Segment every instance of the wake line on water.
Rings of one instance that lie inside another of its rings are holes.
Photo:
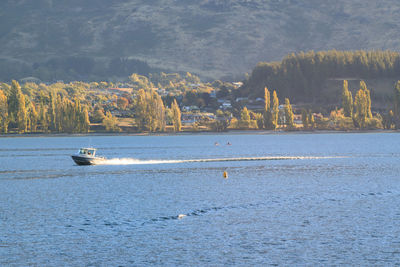
[[[143,160],[132,158],[122,158],[100,159],[94,163],[97,165],[141,165],[162,164],[174,164],[185,163],[208,162],[218,162],[241,161],[257,161],[280,160],[294,160],[317,159],[322,159],[343,158],[341,157],[327,157],[305,156],[270,156],[266,157],[246,157],[224,158],[219,158],[197,159],[175,160]]]

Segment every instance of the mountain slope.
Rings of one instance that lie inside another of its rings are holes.
[[[64,57],[84,57],[93,59],[106,65],[113,58],[127,58],[143,60],[153,67],[175,71],[188,71],[212,78],[242,74],[249,71],[257,62],[279,60],[288,53],[296,51],[337,49],[342,50],[367,49],[383,49],[400,50],[400,19],[399,14],[400,2],[393,0],[383,1],[363,0],[339,0],[334,3],[314,0],[305,1],[287,0],[263,1],[259,0],[89,0],[8,0],[0,2],[0,58],[14,64],[27,63],[23,74],[29,75],[29,67],[53,58]],[[97,72],[93,69],[94,75],[108,75]]]

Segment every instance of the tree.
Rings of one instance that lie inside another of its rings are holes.
[[[249,111],[248,111],[247,107],[244,107],[241,111],[239,124],[241,128],[245,128],[246,129],[250,127],[251,120]]]
[[[371,105],[370,91],[368,90],[365,82],[364,81],[360,81],[360,89],[364,91],[365,95],[366,106],[367,118],[372,118]]]
[[[284,109],[285,117],[286,126],[289,130],[290,129],[294,128],[294,115],[292,109],[292,107],[288,98],[285,98],[285,105]]]
[[[279,110],[279,99],[278,99],[276,91],[274,89],[273,96],[273,101],[271,113],[272,117],[272,129],[276,129],[278,124]]]
[[[139,131],[145,130],[146,129],[147,121],[147,112],[148,108],[147,107],[146,94],[144,90],[140,89],[138,92],[135,105],[135,109],[136,123]]]
[[[181,112],[179,107],[176,101],[176,99],[175,98],[171,106],[173,118],[173,121],[174,131],[177,132],[181,131]]]
[[[101,107],[97,106],[96,105],[92,118],[92,122],[95,123],[101,123],[105,117],[104,112],[104,111]]]
[[[306,109],[303,109],[302,112],[302,119],[303,127],[304,129],[308,129],[309,127],[309,117]]]
[[[59,123],[57,120],[57,110],[56,112],[57,107],[60,108],[60,105],[56,105],[62,103],[57,103],[57,96],[53,91],[49,93],[49,97],[50,101],[48,109],[49,115],[49,122],[50,130],[54,132],[56,131],[60,131],[61,130],[57,122]],[[61,116],[60,112],[59,115],[60,116]]]
[[[310,129],[314,129],[315,125],[315,119],[313,114],[311,110],[309,110],[308,115],[308,119],[309,127]]]
[[[255,113],[255,117],[256,123],[258,129],[263,129],[264,125],[264,118],[263,114],[259,113]]]
[[[136,123],[138,127],[139,131],[143,131],[147,130],[152,132],[157,131],[164,131],[166,122],[165,119],[165,108],[162,100],[160,96],[155,91],[147,92],[143,90],[139,90],[134,107],[135,107],[135,111]]]
[[[116,118],[112,116],[112,115],[108,110],[104,119],[102,123],[106,130],[106,131],[111,132],[119,132],[120,130],[121,129],[117,126],[118,122]]]
[[[266,86],[265,88],[264,92],[264,96],[265,104],[263,115],[264,122],[263,123],[265,128],[268,129],[274,129],[273,123],[273,119],[271,107],[270,98],[270,93]]]
[[[36,110],[34,103],[31,102],[30,106],[29,107],[29,128],[30,132],[36,132],[37,130],[37,124],[39,116]]]
[[[18,128],[18,132],[22,133],[26,131],[27,115],[25,104],[25,97],[21,91],[21,87],[17,81],[13,80],[12,83],[10,90],[10,94],[8,98],[8,112],[11,126],[14,127]]]
[[[155,112],[156,120],[156,129],[160,131],[165,131],[166,120],[165,117],[165,107],[163,102],[161,96],[154,92],[153,95],[153,103]]]
[[[88,133],[90,128],[90,123],[88,109],[85,107],[83,111],[83,114],[81,114],[82,118],[82,131],[86,133]]]
[[[27,111],[25,105],[25,97],[22,93],[18,95],[18,100],[19,106],[17,114],[17,119],[18,131],[19,133],[23,133],[27,131]]]
[[[47,133],[49,131],[48,127],[48,123],[47,110],[42,101],[39,106],[39,120],[38,124],[39,124],[43,132]]]
[[[342,105],[344,112],[344,116],[347,117],[352,117],[353,113],[353,104],[352,95],[350,91],[348,89],[348,81],[346,80],[343,81],[342,100]]]
[[[125,110],[127,107],[129,103],[128,99],[127,99],[124,97],[118,97],[117,101],[117,105],[119,109]]]
[[[394,124],[394,114],[392,110],[391,110],[384,116],[383,117],[382,122],[384,129],[392,129],[392,128]]]
[[[396,130],[400,128],[400,82],[399,80],[396,84],[394,91],[394,104],[393,117]]]
[[[366,123],[368,115],[368,105],[367,96],[364,90],[360,89],[359,89],[355,97],[354,106],[354,117],[353,119],[356,127],[363,129],[366,127]]]
[[[8,125],[9,121],[8,112],[8,107],[7,98],[5,94],[4,94],[2,90],[0,90],[0,131],[3,133],[7,133],[8,131]]]

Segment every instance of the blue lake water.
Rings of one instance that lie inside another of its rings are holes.
[[[0,138],[0,266],[164,266],[169,265],[200,266],[204,265],[219,266],[303,265],[314,266],[347,265],[369,266],[400,265],[400,135],[396,133],[376,133],[336,134],[278,134],[143,136],[101,136]],[[69,156],[85,145],[98,148],[98,154],[109,158],[103,165],[77,167]],[[225,170],[229,179],[222,178]]]

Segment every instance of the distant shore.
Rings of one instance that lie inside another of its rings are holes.
[[[24,133],[20,134],[16,133],[4,134],[0,134],[0,138],[27,137],[68,137],[91,136],[174,136],[197,135],[280,135],[303,134],[329,134],[350,133],[348,134],[357,133],[400,133],[400,130],[381,130],[353,130],[349,131],[333,130],[324,130],[302,131],[289,131],[259,130],[231,130],[222,132],[200,131],[169,132],[146,132],[140,133],[116,132],[103,132],[81,133]]]

